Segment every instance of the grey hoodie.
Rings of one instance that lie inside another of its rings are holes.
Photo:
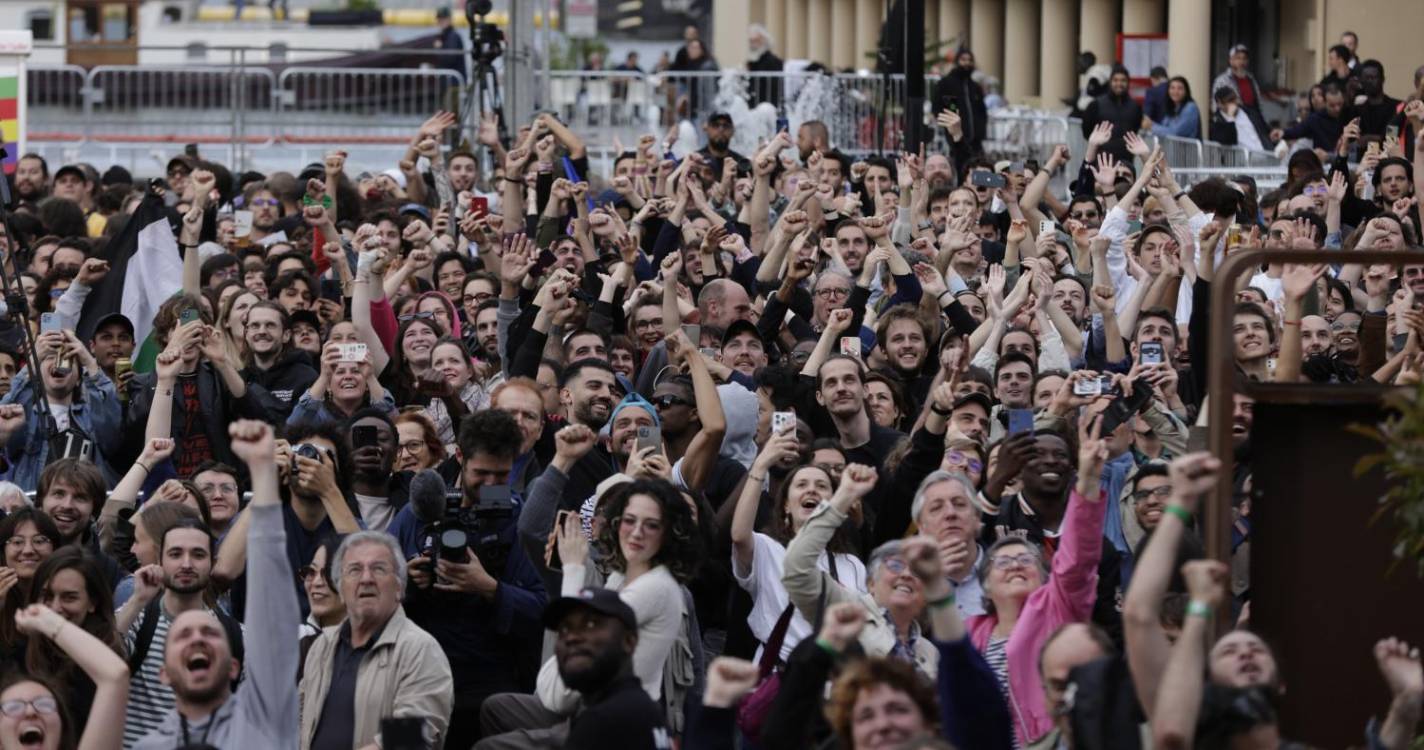
[[[293,637],[292,626],[301,619],[295,591],[291,583],[293,574],[286,556],[286,538],[280,506],[251,506],[248,511],[252,516],[247,545],[248,600],[246,618],[244,679],[236,693],[230,696],[208,719],[188,722],[188,740],[221,748],[261,748],[265,750],[295,750],[298,746],[298,701],[296,671],[299,655],[298,639]],[[168,750],[186,744],[177,709],[166,717],[161,725],[138,742],[132,750]]]

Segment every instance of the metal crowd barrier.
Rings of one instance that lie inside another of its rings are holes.
[[[368,152],[392,164],[415,128],[436,110],[463,111],[469,93],[462,75],[445,68],[383,68],[253,65],[238,54],[231,65],[179,66],[111,66],[33,65],[28,68],[29,140],[63,147],[65,161],[92,147],[173,152],[179,144],[200,143],[215,153],[226,147],[236,168],[249,168],[275,148],[299,152],[304,161],[335,145]],[[677,122],[688,141],[701,140],[701,125],[712,112],[727,111],[738,125],[732,148],[751,154],[784,117],[793,130],[806,120],[826,123],[833,145],[852,157],[901,149],[905,139],[899,123],[906,106],[905,77],[811,72],[757,73],[727,70],[698,72],[556,71],[538,74],[537,107],[553,111],[577,129],[593,150],[610,150],[616,142],[629,147],[646,133],[662,137]],[[1075,158],[1051,186],[1060,193],[1077,173],[1086,146],[1080,120],[1041,110],[1006,108],[991,111],[984,146],[990,159],[1045,161],[1057,144],[1067,144]],[[1203,141],[1148,135],[1165,150],[1168,162],[1184,183],[1219,174],[1251,174],[1268,190],[1285,177],[1276,156]],[[930,103],[937,78],[927,77],[924,117],[938,149],[948,150],[947,135],[933,124]]]

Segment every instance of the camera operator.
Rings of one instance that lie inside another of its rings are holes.
[[[466,417],[459,436],[463,488],[459,495],[460,528],[484,532],[482,543],[462,549],[463,563],[436,541],[433,550],[424,549],[427,529],[448,524],[443,485],[433,472],[423,472],[411,481],[410,502],[397,514],[388,531],[399,540],[409,563],[410,584],[405,599],[411,620],[435,637],[447,655],[455,681],[455,705],[445,747],[463,750],[477,741],[479,709],[486,697],[501,692],[530,691],[542,640],[541,615],[547,595],[536,569],[516,543],[516,519],[522,498],[513,495],[501,510],[490,509],[491,501],[482,502],[482,494],[497,495],[507,491],[509,476],[523,437],[513,416],[492,408]],[[431,553],[437,551],[441,558],[432,572]],[[486,565],[493,558],[504,558],[501,566]]]

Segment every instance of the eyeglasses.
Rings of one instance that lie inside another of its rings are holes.
[[[1307,186],[1303,188],[1303,194],[1308,196],[1323,195],[1328,194],[1328,187],[1321,185],[1317,186]]]
[[[53,542],[47,536],[41,535],[36,535],[29,537],[22,537],[16,536],[9,538],[6,542],[6,548],[14,550],[19,550],[28,545],[36,549],[53,547]]]
[[[424,441],[414,440],[398,444],[398,453],[403,452],[415,455],[419,453],[424,449],[425,445]]]
[[[256,198],[251,201],[250,205],[257,207],[274,207],[279,205],[279,200],[268,198]]]
[[[238,491],[237,485],[230,483],[205,483],[197,486],[200,492],[205,495],[216,493],[228,495],[236,495]]]
[[[1095,210],[1090,211],[1086,211],[1070,212],[1070,218],[1081,221],[1093,221],[1099,219],[1099,213]]]
[[[311,564],[308,564],[301,567],[297,572],[297,576],[300,581],[304,583],[308,583],[318,579],[326,583],[326,578],[323,570]]]
[[[983,467],[982,462],[977,459],[968,458],[966,454],[960,451],[954,450],[946,451],[945,459],[953,463],[962,464],[972,472],[977,473],[981,471]]]
[[[1331,330],[1338,333],[1346,332],[1351,333],[1358,333],[1360,329],[1360,324],[1351,325],[1337,322],[1338,323],[1332,323]]]
[[[888,571],[895,575],[902,575],[908,568],[907,563],[901,559],[892,557],[884,560],[881,564]]]
[[[652,402],[660,409],[681,405],[686,406],[691,405],[690,402],[674,394],[664,394],[660,396],[655,396]]]
[[[1168,484],[1154,488],[1134,491],[1131,496],[1136,501],[1144,501],[1151,497],[1164,499],[1170,496],[1171,492],[1171,488]]]
[[[17,700],[11,700],[0,703],[0,712],[11,718],[18,718],[24,715],[27,707],[32,707],[37,713],[52,715],[58,713],[58,703],[54,697],[38,697],[31,701]]]
[[[634,322],[634,330],[640,330],[652,328],[661,328],[663,325],[663,318],[657,318],[655,319],[648,319]]]
[[[850,288],[834,287],[827,287],[815,291],[814,294],[818,297],[824,300],[829,300],[836,297],[848,297],[850,293]]]
[[[399,316],[398,321],[402,323],[408,322],[412,320],[433,320],[435,317],[435,313],[428,311],[421,311],[423,312],[412,313]]]
[[[362,577],[368,570],[374,578],[385,578],[393,575],[393,568],[387,563],[378,562],[368,565],[364,565],[360,563],[353,563],[348,565],[343,568],[342,573],[343,577],[357,579]]]
[[[1006,570],[1017,567],[1030,568],[1038,564],[1038,559],[1032,554],[1025,553],[1016,555],[1001,555],[994,557],[991,561],[993,568],[997,570]]]
[[[495,297],[493,293],[478,293],[480,294],[464,295],[462,298],[463,303],[467,305],[473,304],[478,305]]]

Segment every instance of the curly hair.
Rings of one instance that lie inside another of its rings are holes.
[[[920,712],[927,730],[937,731],[939,723],[939,712],[934,688],[917,673],[911,664],[897,660],[881,658],[863,658],[847,666],[833,684],[830,697],[824,708],[826,718],[843,747],[853,747],[853,715],[855,703],[861,694],[883,685],[910,698]]]
[[[604,565],[610,571],[626,571],[627,563],[622,551],[618,536],[623,514],[633,496],[641,495],[651,498],[659,507],[662,524],[662,541],[652,560],[653,566],[664,565],[681,584],[692,579],[700,563],[703,551],[702,538],[688,502],[682,496],[670,483],[660,480],[637,480],[618,485],[606,494],[598,509],[605,521],[595,542]]]

